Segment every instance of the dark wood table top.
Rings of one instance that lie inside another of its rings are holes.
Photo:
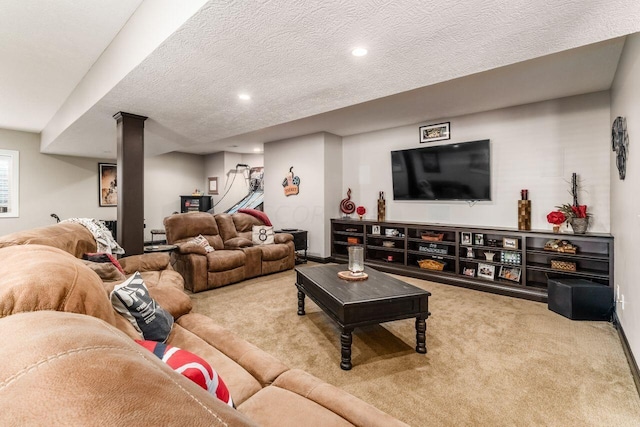
[[[315,266],[296,267],[296,271],[312,281],[318,288],[322,288],[325,293],[333,298],[342,305],[356,304],[408,297],[413,297],[425,295],[430,296],[430,292],[404,282],[386,274],[366,266],[364,271],[369,275],[368,279],[361,281],[349,281],[341,279],[337,276],[338,271],[347,271],[347,265],[322,265]]]

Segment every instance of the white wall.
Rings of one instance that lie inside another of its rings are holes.
[[[62,220],[71,217],[89,217],[112,221],[117,216],[116,207],[99,207],[98,192],[98,163],[105,160],[42,154],[40,152],[40,139],[39,134],[0,129],[0,148],[20,151],[20,205],[18,218],[0,218],[0,235],[26,229],[54,224],[55,220],[49,215],[55,212]]]
[[[351,187],[354,204],[366,206],[366,218],[375,219],[378,193],[384,190],[387,201],[386,220],[411,221],[451,224],[508,227],[517,228],[517,204],[521,189],[528,189],[532,205],[532,229],[551,230],[545,216],[558,205],[573,202],[568,192],[571,173],[577,172],[581,182],[580,204],[588,204],[588,210],[594,215],[590,231],[608,232],[610,227],[609,196],[610,165],[607,161],[610,149],[609,114],[609,96],[608,91],[548,101],[458,117],[431,120],[427,123],[451,122],[451,139],[430,145],[491,139],[492,202],[479,202],[471,207],[465,202],[410,202],[393,200],[390,158],[390,151],[426,146],[418,142],[418,124],[350,136],[343,138],[343,193]]]
[[[196,188],[202,190],[206,194],[206,187],[203,183],[205,175],[204,169],[205,163],[203,156],[193,154],[177,153],[170,153],[147,158],[146,157],[144,163],[144,215],[146,227],[144,233],[145,241],[151,240],[150,230],[164,228],[163,221],[165,217],[180,211],[180,195],[190,195]],[[165,237],[160,235],[160,239]]]
[[[609,156],[611,187],[611,230],[615,238],[615,284],[625,301],[624,310],[619,302],[616,308],[617,314],[636,360],[640,364],[640,288],[638,284],[638,274],[634,264],[638,261],[638,236],[640,236],[640,200],[636,194],[640,183],[640,153],[637,149],[640,145],[640,33],[627,37],[611,91],[611,107],[610,126],[618,115],[626,118],[629,137],[629,148],[625,180],[620,180],[615,161],[615,153],[609,149]]]
[[[331,202],[339,193],[339,185],[341,181],[340,138],[326,133],[319,133],[265,144],[264,154],[265,174],[265,211],[276,228],[295,228],[308,230],[308,255],[326,257],[330,256],[329,223],[329,213],[332,209]],[[293,173],[300,178],[299,195],[285,196],[282,184],[291,166]],[[339,204],[338,198],[335,207]]]
[[[20,151],[20,218],[0,218],[0,236],[16,231],[54,224],[55,220],[49,215],[55,212],[62,220],[72,217],[86,217],[114,221],[117,217],[117,207],[99,207],[98,196],[98,163],[106,160],[44,154],[40,154],[40,139],[39,134],[0,129],[0,148]],[[144,235],[146,240],[151,240],[150,229],[163,228],[163,218],[180,209],[180,195],[189,194],[196,188],[201,188],[204,174],[204,158],[200,155],[172,153],[145,159],[144,211],[146,227]]]

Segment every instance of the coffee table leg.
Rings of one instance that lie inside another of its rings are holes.
[[[344,329],[341,335],[341,357],[342,355],[340,366],[343,370],[349,370],[352,368],[351,357],[352,333],[352,329]]]
[[[298,290],[298,310],[297,314],[300,315],[305,315],[305,302],[304,304],[305,295],[303,291]]]
[[[415,321],[416,333],[416,339],[417,343],[416,348],[416,352],[421,353],[427,353],[426,342],[426,321],[424,317],[418,316]]]

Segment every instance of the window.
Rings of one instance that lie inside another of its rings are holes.
[[[19,151],[5,150],[0,149],[0,218],[5,217],[18,217],[19,199]]]

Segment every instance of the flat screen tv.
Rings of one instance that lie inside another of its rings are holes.
[[[429,200],[446,201],[463,200],[484,201],[491,200],[490,157],[490,140],[482,140],[460,143],[394,151],[391,151],[393,188],[394,200]]]

